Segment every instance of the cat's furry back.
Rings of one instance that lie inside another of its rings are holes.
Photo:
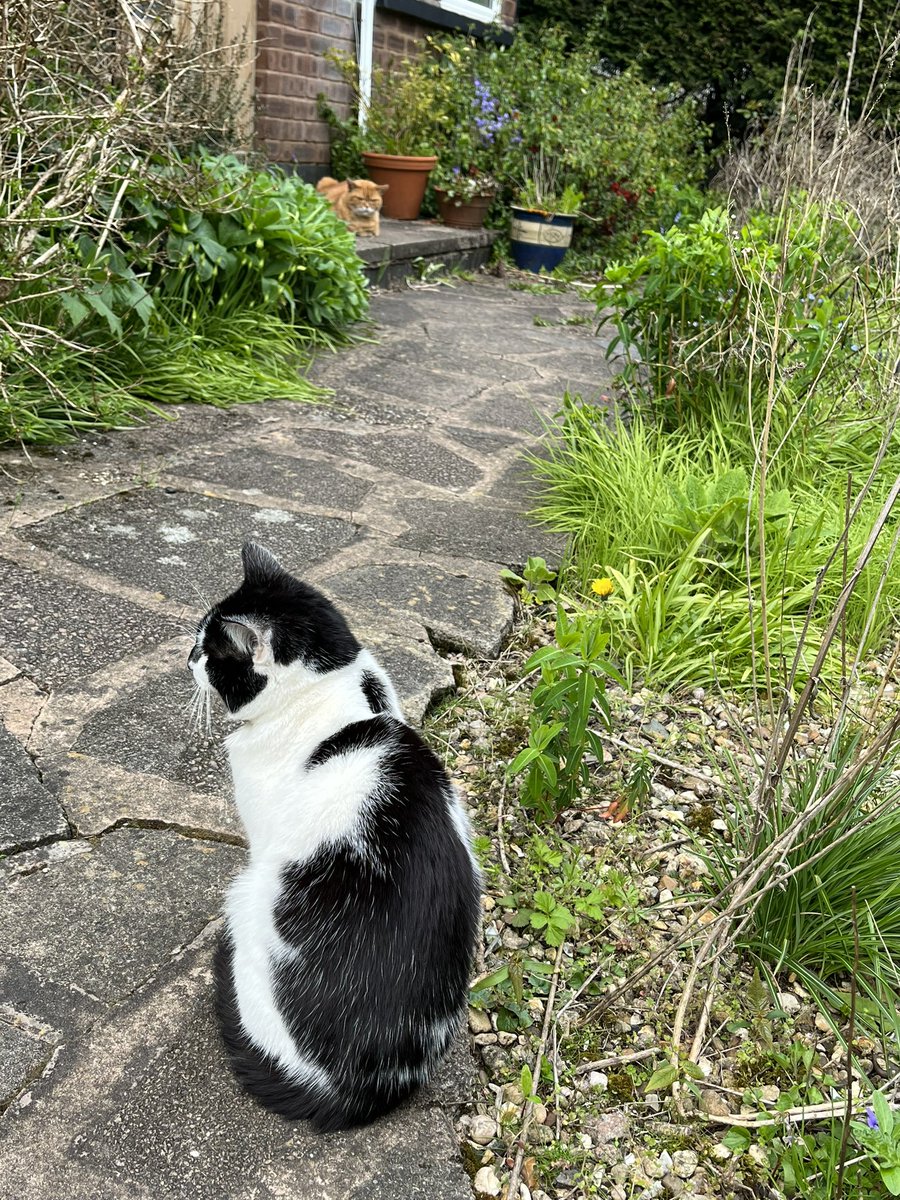
[[[327,176],[318,181],[316,188],[330,203],[340,219],[344,221],[352,232],[360,236],[378,236],[380,229],[380,213],[383,202],[383,193],[389,185],[378,185],[366,179],[339,181]]]
[[[249,841],[249,861],[227,895],[225,930],[216,956],[217,1005],[226,1047],[238,1078],[260,1102],[289,1117],[310,1119],[320,1131],[364,1123],[391,1109],[424,1081],[450,1046],[464,1011],[479,911],[479,882],[469,843],[468,821],[438,759],[405,720],[387,674],[354,637],[341,614],[318,592],[287,574],[270,554],[251,544],[244,547],[245,582],[203,618],[189,661],[199,688],[215,688],[240,726],[226,739],[236,802]]]

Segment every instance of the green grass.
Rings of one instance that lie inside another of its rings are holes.
[[[859,993],[857,1025],[899,1044],[900,1022],[895,1000],[900,991],[900,809],[900,786],[896,774],[900,753],[895,749],[858,773],[850,771],[863,750],[860,731],[842,731],[831,754],[808,762],[795,762],[778,787],[773,802],[760,814],[756,801],[735,772],[735,807],[729,841],[715,854],[698,842],[698,848],[710,866],[713,889],[723,890],[744,861],[758,860],[798,821],[807,821],[797,838],[778,863],[776,886],[770,886],[752,907],[752,918],[738,937],[736,944],[774,974],[794,973],[822,1008],[846,1016],[850,996],[837,984],[854,976]],[[853,942],[853,888],[857,898],[858,955]]]
[[[163,415],[166,404],[200,402],[220,407],[276,399],[315,402],[326,394],[303,378],[311,344],[333,344],[333,339],[296,327],[271,312],[251,308],[226,315],[190,315],[172,306],[162,309],[146,331],[140,330],[120,341],[98,340],[86,351],[61,349],[38,367],[20,359],[6,374],[0,405],[0,441],[53,444],[92,430],[120,427],[153,415]]]
[[[608,605],[612,652],[628,676],[662,688],[718,684],[738,688],[754,686],[753,664],[763,642],[758,503],[753,497],[754,464],[747,424],[721,419],[664,432],[634,412],[629,421],[608,422],[604,411],[566,397],[562,415],[545,438],[544,456],[529,460],[543,489],[534,516],[570,537],[570,558],[562,586],[587,598],[592,577],[608,574],[618,585]],[[811,657],[825,620],[843,585],[842,555],[818,578],[844,527],[847,466],[854,463],[854,492],[866,477],[866,460],[874,460],[884,423],[852,413],[846,418],[796,423],[769,471],[764,513],[768,637],[776,676],[787,674],[796,654],[818,579],[818,592],[801,660]],[[847,639],[867,653],[881,643],[900,608],[900,566],[889,562],[889,539],[885,539],[852,595],[847,612]],[[874,488],[849,531],[848,562],[854,563],[886,489]],[[836,652],[826,661],[826,679],[835,682],[842,672]],[[900,453],[894,446],[883,469],[886,477],[900,466]],[[874,599],[887,569],[878,604]]]

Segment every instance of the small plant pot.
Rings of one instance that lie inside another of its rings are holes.
[[[383,202],[382,215],[387,218],[403,220],[414,220],[418,218],[425,191],[428,175],[437,163],[436,156],[410,156],[392,155],[365,151],[362,156],[370,179],[377,184],[387,186]]]
[[[538,274],[542,270],[551,271],[561,263],[571,242],[575,216],[550,213],[513,206],[510,233],[511,250],[515,266]]]
[[[450,227],[469,229],[482,228],[493,198],[493,194],[474,196],[470,201],[454,201],[443,189],[435,188],[434,193],[441,222]]]

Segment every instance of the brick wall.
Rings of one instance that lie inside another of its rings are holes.
[[[342,116],[350,110],[351,97],[337,70],[325,58],[325,52],[332,47],[350,54],[355,54],[354,0],[258,0],[257,17],[258,56],[256,61],[257,137],[270,160],[295,165],[302,174],[313,179],[327,173],[329,158],[328,126],[316,116],[316,94],[323,92]]]
[[[256,136],[270,161],[293,165],[304,177],[314,180],[329,171],[329,141],[327,125],[316,116],[316,94],[323,92],[340,115],[348,114],[353,98],[337,71],[323,56],[330,47],[355,55],[355,0],[257,0],[257,33],[259,50],[256,62]],[[440,31],[404,15],[376,8],[372,57],[378,63],[415,56],[421,49],[428,33]],[[503,0],[502,21],[510,26],[515,18],[516,0]]]

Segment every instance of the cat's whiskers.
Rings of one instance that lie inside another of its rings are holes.
[[[210,689],[196,685],[188,703],[189,717],[189,726],[192,731],[203,733],[208,736],[211,732],[212,722]]]

